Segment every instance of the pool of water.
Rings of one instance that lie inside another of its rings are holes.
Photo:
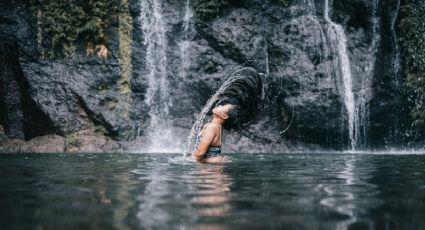
[[[182,160],[179,154],[38,154],[0,155],[0,226],[4,229],[192,229],[400,229],[425,229],[425,155],[325,153],[305,154],[229,154],[231,161],[220,165],[199,164]]]

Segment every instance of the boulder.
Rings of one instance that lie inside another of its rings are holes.
[[[105,136],[99,133],[97,133],[87,129],[88,130],[82,130],[71,134],[66,137],[65,147],[64,151],[72,153],[91,153],[112,152],[116,152],[121,150],[121,146],[116,142]]]

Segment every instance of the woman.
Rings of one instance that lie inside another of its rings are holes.
[[[217,163],[223,161],[223,155],[221,154],[222,134],[222,129],[223,125],[228,125],[233,121],[236,116],[236,105],[224,102],[218,104],[212,111],[212,120],[208,123],[204,125],[203,129],[198,136],[197,144],[197,148],[192,154],[198,162],[209,163]]]

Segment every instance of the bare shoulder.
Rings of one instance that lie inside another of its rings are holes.
[[[216,129],[215,125],[211,124],[212,123],[208,123],[206,124],[205,124],[203,129],[203,133],[216,133]]]
[[[200,134],[204,137],[203,138],[207,139],[211,139],[215,138],[218,134],[219,136],[219,129],[216,128],[215,125],[212,125],[209,123],[205,125],[202,131],[202,134]],[[211,125],[208,125],[209,124]]]

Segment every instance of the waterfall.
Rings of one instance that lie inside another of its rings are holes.
[[[189,51],[190,43],[190,35],[193,31],[193,25],[192,21],[193,13],[190,4],[191,0],[187,0],[186,2],[182,28],[183,30],[183,39],[179,45],[180,50],[181,68],[180,72],[182,78],[186,77],[190,65],[190,61],[189,59],[190,55]]]
[[[187,40],[188,38],[188,31],[190,30],[191,24],[191,20],[193,16],[193,13],[190,4],[191,0],[187,0],[186,2],[185,9],[185,13],[183,23],[184,39]]]
[[[269,59],[268,46],[267,42],[266,40],[264,47],[263,46],[263,51],[265,54],[265,74],[268,76],[270,73],[270,67],[269,63],[270,59],[269,61],[270,57]]]
[[[338,54],[338,61],[340,68],[340,73],[342,76],[342,85],[343,97],[346,110],[348,118],[348,122],[349,136],[351,149],[355,148],[357,144],[358,121],[358,117],[356,113],[356,105],[353,91],[351,71],[350,68],[350,61],[348,56],[347,45],[347,40],[343,28],[339,25],[331,21],[329,17],[329,0],[325,0],[325,5],[324,18],[328,25],[326,30],[328,34],[330,42],[335,46],[334,49]]]
[[[401,83],[398,80],[401,80],[396,76],[398,76],[401,68],[400,63],[400,53],[397,39],[398,40],[395,30],[396,22],[398,15],[400,7],[400,0],[397,0],[396,8],[394,11],[392,18],[391,25],[390,30],[391,28],[392,37],[392,41],[394,46],[394,50],[395,54],[394,54],[392,63],[393,65],[395,76],[395,81],[396,79],[398,84],[399,83]]]
[[[148,86],[145,98],[145,101],[149,109],[150,123],[145,135],[147,141],[146,146],[143,150],[145,152],[166,152],[173,151],[173,140],[171,130],[171,125],[169,113],[170,106],[169,83],[167,77],[167,69],[166,71],[167,59],[166,53],[167,45],[166,30],[161,7],[160,0],[143,0],[141,3],[141,13],[139,18],[144,39],[143,44],[146,48],[146,54],[145,58],[146,66]]]
[[[358,97],[357,105],[358,111],[357,110],[360,123],[359,125],[360,129],[358,133],[358,146],[365,147],[367,140],[367,129],[369,125],[369,110],[368,103],[372,96],[372,81],[374,73],[377,52],[379,44],[381,39],[380,34],[380,18],[378,14],[379,6],[379,0],[373,0],[372,4],[372,19],[371,23],[372,29],[372,35],[373,33],[371,44],[365,62],[365,73],[361,80],[361,86]]]
[[[398,44],[398,40],[397,35],[395,29],[399,11],[400,9],[400,1],[402,0],[397,0],[395,9],[391,15],[392,19],[391,20],[391,24],[390,28],[391,32],[391,36],[393,52],[391,59],[392,75],[393,88],[395,93],[395,105],[396,103],[395,113],[393,117],[393,121],[391,137],[394,139],[397,139],[399,135],[398,131],[400,123],[399,118],[401,112],[399,104],[401,95],[400,90],[402,88],[401,84],[401,75],[400,54],[400,50]]]

